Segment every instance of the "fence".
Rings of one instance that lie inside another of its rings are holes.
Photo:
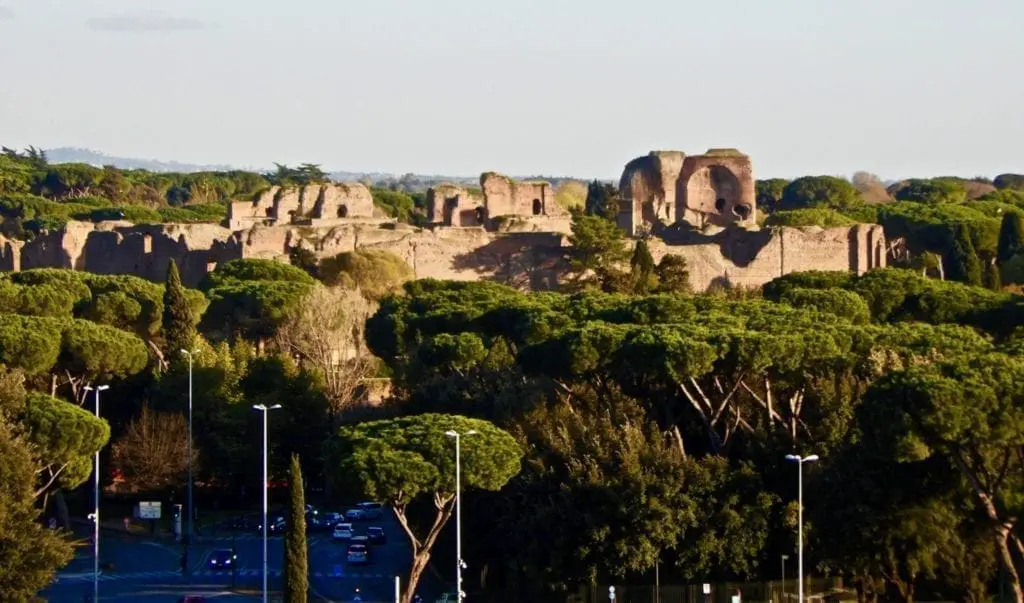
[[[767,582],[711,584],[711,595],[704,595],[702,584],[668,586],[640,585],[615,585],[615,603],[731,603],[733,595],[740,590],[742,603],[797,603],[797,580]],[[843,588],[842,580],[838,578],[805,579],[804,600],[809,603],[829,603],[835,601],[856,599],[851,591]],[[609,585],[595,585],[581,588],[579,592],[568,597],[565,603],[609,603]]]

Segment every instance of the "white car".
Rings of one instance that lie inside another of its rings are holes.
[[[332,538],[335,540],[350,540],[353,535],[352,523],[338,523],[333,530]]]

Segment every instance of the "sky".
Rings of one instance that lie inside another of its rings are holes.
[[[626,162],[651,150],[681,150],[694,155],[718,147],[738,148],[751,156],[756,178],[871,171],[885,178],[987,175],[1024,171],[1024,40],[1024,0],[630,0],[7,0],[0,0],[0,144],[10,147],[83,147],[118,156],[253,167],[310,162],[329,170],[464,175],[493,170],[508,174],[617,178]]]

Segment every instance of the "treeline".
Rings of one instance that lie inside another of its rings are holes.
[[[472,560],[467,591],[523,600],[564,600],[565,593],[602,585],[652,584],[655,565],[660,564],[662,582],[778,580],[779,555],[796,556],[796,466],[783,460],[787,454],[818,454],[820,461],[804,466],[807,573],[843,577],[862,600],[986,600],[1001,571],[1017,589],[1022,566],[1019,495],[1024,487],[1024,389],[1019,296],[930,279],[911,271],[888,269],[857,276],[840,273],[793,274],[768,284],[762,296],[660,294],[636,295],[597,292],[524,294],[496,284],[417,281],[407,284],[404,295],[386,299],[368,324],[369,347],[389,365],[395,389],[395,414],[452,413],[491,421],[517,438],[525,456],[522,471],[498,493],[467,492],[463,508],[465,558]]]

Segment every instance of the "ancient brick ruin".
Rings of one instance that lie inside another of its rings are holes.
[[[568,211],[557,203],[549,182],[516,182],[498,173],[482,174],[479,194],[454,185],[440,185],[428,191],[428,228],[418,228],[387,218],[374,206],[369,189],[361,184],[333,184],[269,189],[253,201],[233,202],[225,224],[134,225],[126,222],[70,222],[65,228],[25,241],[0,238],[0,270],[59,267],[105,274],[127,273],[162,282],[171,258],[179,265],[184,283],[193,286],[222,262],[240,258],[268,258],[286,261],[291,250],[302,247],[321,257],[367,247],[387,249],[407,261],[417,277],[462,280],[490,279],[527,289],[553,289],[559,285],[566,268],[566,246],[571,224]],[[623,201],[618,222],[632,236],[645,229],[655,233],[649,244],[656,261],[668,253],[686,258],[693,287],[702,291],[713,285],[758,286],[786,273],[813,269],[862,272],[886,265],[884,231],[878,224],[836,228],[758,228],[750,158],[735,150],[713,150],[691,157],[677,151],[656,151],[627,163],[620,184]]]
[[[654,151],[627,163],[620,181],[621,203],[619,219],[620,226],[634,237],[643,229],[656,232],[662,227],[681,222],[700,228],[710,225],[727,226],[732,224],[749,225],[756,224],[756,196],[753,173],[749,157],[733,149],[711,149],[703,155],[687,156],[681,151]]]
[[[506,218],[513,217],[524,220],[551,218],[568,218],[569,212],[555,202],[552,186],[549,182],[537,181],[517,182],[506,176],[493,172],[487,172],[480,176],[480,194],[474,194],[462,187],[450,184],[443,184],[429,189],[427,196],[427,219],[429,223],[449,227],[482,227],[494,230]]]
[[[253,201],[231,202],[228,214],[228,227],[234,229],[241,229],[258,225],[297,224],[317,226],[339,224],[349,220],[383,218],[383,214],[375,208],[370,191],[366,186],[360,183],[332,183],[309,185],[293,188],[272,187],[260,194]]]

